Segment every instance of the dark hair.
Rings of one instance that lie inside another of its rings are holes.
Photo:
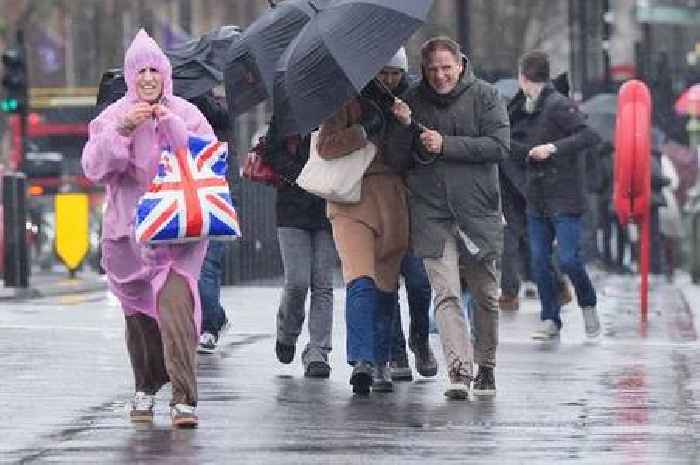
[[[550,67],[549,56],[545,53],[541,51],[532,51],[524,54],[519,61],[519,72],[531,82],[540,83],[546,82],[550,80]]]
[[[461,56],[462,54],[460,45],[457,42],[446,36],[437,36],[426,41],[421,48],[421,55],[423,63],[427,61],[432,53],[438,50],[445,50],[450,52],[454,56],[457,61],[461,61]]]

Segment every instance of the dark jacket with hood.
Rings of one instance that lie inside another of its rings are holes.
[[[543,88],[535,104],[534,112],[530,113],[525,112],[525,99],[510,110],[511,132],[511,150],[513,157],[527,163],[527,205],[528,213],[537,216],[550,216],[562,214],[580,215],[586,210],[585,159],[586,151],[597,145],[601,139],[586,125],[584,116],[572,100],[556,91],[551,83],[547,83]],[[528,159],[528,153],[532,147],[552,143],[558,150],[547,159],[542,161]]]
[[[494,87],[475,77],[465,57],[464,71],[456,87],[449,94],[439,95],[430,86],[425,78],[404,95],[404,100],[411,108],[414,121],[441,133],[444,139],[442,152],[430,165],[415,162],[422,145],[415,132],[394,120],[390,123],[385,160],[395,169],[405,172],[409,194],[412,246],[419,257],[439,258],[442,254],[447,237],[455,233],[454,224],[458,227],[470,253],[480,258],[494,258],[502,252],[503,240],[503,219],[501,210],[498,163],[509,154],[509,127],[505,104]]]
[[[302,137],[281,137],[278,132],[273,117],[266,135],[266,142],[267,146],[264,158],[284,179],[277,190],[276,207],[277,227],[291,227],[309,230],[330,229],[330,224],[326,217],[326,204],[325,200],[306,191],[297,186],[294,181],[300,173],[309,157],[310,136]]]

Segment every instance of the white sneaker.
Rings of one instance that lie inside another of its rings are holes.
[[[198,347],[197,352],[201,354],[212,354],[216,352],[218,347],[218,337],[213,334],[208,332],[205,332],[201,334]]]
[[[586,307],[582,307],[582,312],[584,320],[586,336],[590,338],[594,338],[601,334],[601,328],[600,321],[598,316],[597,311],[595,306],[588,306]]]
[[[539,327],[531,335],[532,339],[539,340],[550,340],[555,338],[559,336],[560,330],[556,324],[554,320],[549,319],[541,322]]]
[[[149,422],[153,421],[154,409],[154,396],[140,391],[135,393],[134,397],[131,402],[130,415],[130,420],[133,422]]]
[[[173,426],[180,428],[194,428],[198,426],[198,418],[195,412],[195,407],[187,404],[176,404],[171,407],[171,419]]]

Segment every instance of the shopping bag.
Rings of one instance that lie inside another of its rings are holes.
[[[376,146],[369,140],[365,146],[337,159],[326,160],[320,157],[317,150],[318,130],[311,134],[310,152],[309,159],[295,182],[303,189],[329,201],[348,204],[359,203],[361,199],[361,187],[362,179],[366,170],[376,155]]]
[[[229,240],[239,238],[241,234],[238,217],[225,175],[227,171],[228,163],[227,144],[194,136],[189,136],[188,146],[173,151],[165,149],[161,154],[157,173],[146,193],[141,197],[137,204],[135,233],[137,241],[147,244],[178,243],[208,239]]]

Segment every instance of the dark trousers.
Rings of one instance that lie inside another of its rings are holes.
[[[222,270],[222,260],[226,247],[225,242],[210,240],[202,267],[198,284],[200,294],[202,311],[202,332],[207,332],[216,335],[219,333],[226,321],[226,314],[220,302],[220,293]]]
[[[429,310],[431,298],[431,289],[427,274],[422,259],[408,252],[401,261],[401,274],[404,278],[404,283],[408,300],[410,320],[408,345],[413,350],[428,344],[429,326]],[[396,360],[406,357],[406,341],[402,325],[400,307],[397,301],[393,318],[391,359]]]

